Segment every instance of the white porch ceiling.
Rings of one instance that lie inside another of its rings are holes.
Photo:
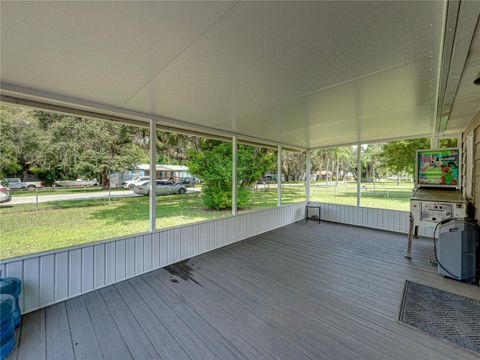
[[[19,96],[35,93],[46,102],[62,98],[64,104],[89,104],[90,109],[115,113],[130,112],[155,117],[167,117],[195,125],[303,148],[429,134],[433,132],[445,2],[400,1],[396,2],[26,2],[1,2],[1,81],[3,94]]]
[[[473,80],[479,75],[480,69],[480,24],[477,22],[476,30],[470,46],[467,58],[460,80],[447,127],[447,132],[462,132],[469,124],[476,113],[480,111],[480,87],[473,84]]]

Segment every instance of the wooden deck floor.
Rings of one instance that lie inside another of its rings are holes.
[[[410,262],[403,257],[406,243],[405,235],[329,223],[301,222],[284,227],[189,260],[193,279],[184,280],[162,269],[90,293],[24,316],[19,338],[19,347],[10,358],[89,359],[323,359],[475,359],[474,355],[449,343],[441,341],[396,322],[404,281],[408,279],[475,298],[480,298],[480,288],[444,279],[426,261],[433,256],[430,240],[419,240],[414,243],[414,259]]]

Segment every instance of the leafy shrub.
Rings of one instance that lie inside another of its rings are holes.
[[[232,202],[232,144],[215,140],[210,140],[204,139],[200,142],[198,151],[194,150],[189,150],[189,160],[187,164],[189,168],[190,173],[200,178],[204,182],[202,187],[204,204],[209,208],[214,209],[226,209],[231,208]],[[272,168],[275,164],[276,158],[274,153],[266,149],[245,145],[238,145],[237,154],[237,172],[238,184],[237,191],[237,207],[242,208],[249,206],[250,196],[250,187],[263,176],[263,174]]]

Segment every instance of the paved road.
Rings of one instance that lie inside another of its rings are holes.
[[[56,194],[46,195],[38,195],[38,203],[57,201],[73,200],[96,199],[108,199],[109,195],[109,191],[100,191],[96,192],[75,193],[69,194],[62,194],[54,195]],[[11,201],[4,204],[12,205],[36,203],[36,195],[30,196],[19,196],[17,197],[13,196]],[[135,194],[131,191],[114,190],[110,193],[112,198],[134,197],[143,196]],[[201,189],[192,189],[188,188],[186,192],[197,192]]]

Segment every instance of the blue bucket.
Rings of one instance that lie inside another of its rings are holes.
[[[3,360],[8,356],[13,349],[16,342],[14,326],[15,300],[13,296],[6,294],[0,294],[0,359]]]
[[[9,277],[5,278],[0,278],[0,294],[7,294],[13,296],[15,300],[14,323],[15,327],[18,327],[20,325],[21,315],[19,304],[19,297],[21,290],[21,280],[17,278],[13,277]]]

